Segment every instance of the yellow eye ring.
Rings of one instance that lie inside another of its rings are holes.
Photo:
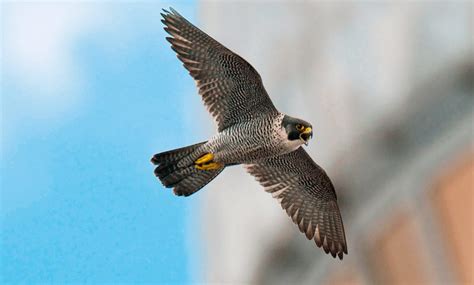
[[[306,128],[301,124],[297,124],[296,127],[296,128],[298,131],[302,131]]]

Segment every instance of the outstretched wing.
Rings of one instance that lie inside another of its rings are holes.
[[[184,66],[195,80],[201,96],[208,110],[214,117],[217,122],[219,131],[239,122],[244,122],[260,115],[277,111],[270,99],[263,86],[260,76],[254,68],[242,58],[225,47],[205,33],[193,25],[171,7],[171,12],[164,10],[162,14],[165,29],[172,37],[165,38],[172,44],[171,48],[177,53],[177,57],[182,61]]]
[[[256,177],[257,181],[280,202],[282,207],[298,226],[301,232],[305,233],[308,239],[314,239],[318,247],[322,247],[326,253],[331,253],[333,257],[343,258],[343,253],[347,253],[347,245],[341,216],[337,203],[337,198],[332,183],[324,170],[315,163],[302,147],[294,151],[280,156],[257,161],[255,164],[246,165],[248,172]]]

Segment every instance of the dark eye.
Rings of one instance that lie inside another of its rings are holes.
[[[302,131],[305,127],[301,124],[297,124],[296,127],[296,128],[298,131]]]

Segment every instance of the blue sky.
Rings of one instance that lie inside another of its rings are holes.
[[[149,161],[152,154],[200,141],[185,118],[191,118],[194,111],[190,106],[201,106],[192,80],[178,61],[165,40],[159,13],[162,8],[173,7],[195,23],[197,5],[194,1],[174,3],[56,3],[2,3],[2,59],[1,105],[2,119],[1,152],[1,282],[165,282],[187,283],[197,278],[199,270],[199,235],[189,233],[188,217],[195,214],[198,197],[183,199],[164,189],[153,175],[153,168]],[[193,102],[186,105],[189,96]]]

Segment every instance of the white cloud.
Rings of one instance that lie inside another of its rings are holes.
[[[1,126],[2,130],[0,155],[18,143],[15,139],[17,133],[28,131],[27,125],[33,121],[37,127],[44,126],[50,128],[62,125],[78,111],[81,101],[80,90],[87,78],[82,72],[81,65],[77,57],[77,49],[82,37],[100,26],[103,17],[96,17],[104,10],[104,6],[79,3],[42,3],[10,2],[1,4],[2,12],[1,24],[2,34],[2,47],[1,70],[2,74],[1,99]]]
[[[8,3],[3,5],[3,55],[4,59],[3,70],[6,75],[3,80],[13,80],[17,86],[20,81],[21,89],[31,97],[32,103],[55,103],[56,107],[60,104],[68,104],[74,101],[72,89],[80,82],[80,75],[74,62],[73,51],[74,45],[80,37],[95,25],[92,9],[98,6],[82,5],[67,3],[46,4],[42,3]],[[13,96],[20,96],[24,94],[5,94]]]

